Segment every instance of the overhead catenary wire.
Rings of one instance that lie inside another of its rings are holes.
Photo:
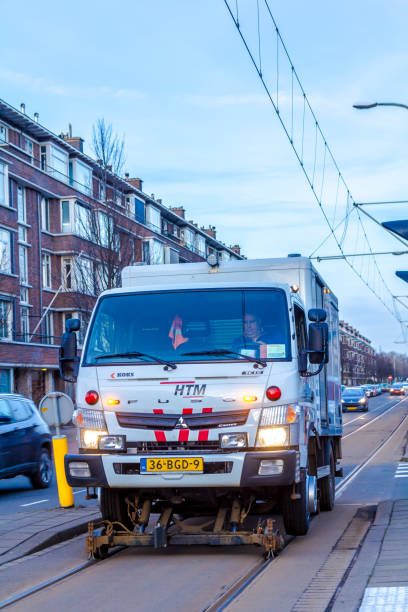
[[[223,0],[227,10],[235,25],[243,44],[294,152],[302,171],[329,228],[329,234],[311,254],[313,255],[332,237],[345,262],[360,279],[371,293],[375,295],[391,315],[403,325],[401,318],[396,310],[394,297],[383,276],[370,243],[360,212],[371,218],[354,200],[320,126],[291,59],[267,0],[256,0],[256,28],[255,41],[251,41],[249,28],[247,33],[245,16],[251,13],[251,9],[247,3],[243,3],[239,12],[239,0],[235,0],[235,15],[230,5],[232,0]],[[266,67],[262,65],[262,44],[267,38],[267,27],[262,27],[261,4],[264,9],[263,15],[265,20],[270,22],[270,38],[276,37],[276,75],[269,80]],[[286,122],[284,115],[285,91],[281,91],[281,73],[285,66],[286,61],[289,85],[287,94],[290,101],[289,117]],[[297,97],[302,100],[301,121],[301,132],[297,143],[294,127]],[[357,244],[362,240],[368,253],[368,261],[356,261],[353,257],[353,250],[357,252]],[[307,137],[307,127],[308,121],[313,127],[313,136]],[[355,238],[355,248],[345,250],[349,242]],[[307,150],[309,144],[312,149],[312,153],[309,167]],[[295,87],[299,92],[299,97],[294,94]],[[337,216],[342,216],[341,221],[337,222]]]

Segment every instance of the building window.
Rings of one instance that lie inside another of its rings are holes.
[[[134,199],[135,203],[135,215],[136,221],[138,221],[144,224],[146,223],[146,209],[145,202],[135,197]]]
[[[165,264],[164,253],[164,247],[163,243],[159,241],[154,239],[147,240],[143,244],[143,259],[146,264]]]
[[[28,284],[28,248],[19,244],[19,258],[20,278],[20,282],[24,284]]]
[[[70,172],[70,184],[80,191],[92,196],[92,169],[77,159],[73,160]]]
[[[71,201],[67,200],[61,202],[61,229],[62,233],[72,233],[71,210]]]
[[[24,306],[20,308],[20,318],[21,334],[21,338],[23,342],[28,342],[29,340],[29,334],[30,330],[29,325],[29,308],[25,306]]]
[[[11,388],[11,370],[9,369],[0,369],[0,393],[11,393],[12,389]]]
[[[25,194],[25,190],[23,186],[17,185],[17,203],[18,221],[24,223],[26,222],[26,209]]]
[[[199,234],[196,234],[196,249],[199,255],[203,257],[207,256],[206,255],[206,241],[204,237]]]
[[[46,288],[51,288],[52,286],[51,269],[51,256],[48,254],[43,254],[42,257],[42,277],[43,287]]]
[[[8,167],[6,164],[0,163],[0,204],[7,206],[9,206],[9,200],[8,179]]]
[[[5,125],[0,123],[0,141],[3,142],[8,142],[8,130],[6,126]]]
[[[20,303],[28,304],[29,302],[29,295],[28,288],[26,287],[20,287]]]
[[[13,318],[12,305],[11,301],[2,299],[0,297],[0,340],[8,340],[12,338],[12,332]]]
[[[160,210],[153,206],[149,204],[146,207],[146,216],[147,224],[157,231],[160,231],[161,227],[161,217]]]
[[[43,320],[44,332],[44,342],[48,344],[53,344],[54,336],[53,314],[54,313],[49,311],[45,316]]]
[[[74,232],[76,235],[89,240],[91,239],[91,214],[89,209],[76,203],[74,210],[75,215],[74,226]]]
[[[95,228],[96,234],[95,239],[97,243],[104,247],[111,249],[118,250],[119,246],[117,243],[118,241],[118,236],[115,232],[114,227],[114,221],[112,217],[101,211],[98,211],[97,216],[97,222]]]
[[[19,225],[18,228],[18,238],[20,242],[28,243],[27,242],[27,228],[21,225]]]
[[[42,196],[41,201],[41,229],[45,231],[50,231],[50,220],[49,203],[49,199]]]
[[[5,273],[12,273],[11,264],[12,260],[11,253],[11,232],[0,228],[0,272]]]
[[[63,286],[65,290],[70,290],[73,288],[72,271],[72,259],[70,258],[64,258],[66,257],[62,258],[62,280]]]
[[[189,228],[185,228],[184,233],[184,241],[187,248],[192,249],[194,248],[194,243],[195,233],[191,230]]]
[[[23,137],[23,148],[30,157],[30,163],[32,163],[33,159],[34,147],[33,142],[29,139],[25,137]]]
[[[68,176],[69,158],[68,153],[59,148],[52,144],[49,144],[49,160],[50,172],[57,178],[65,182]]]
[[[95,289],[93,267],[93,262],[89,259],[81,257],[77,259],[75,266],[75,271],[76,289],[81,293],[89,295],[95,295]]]

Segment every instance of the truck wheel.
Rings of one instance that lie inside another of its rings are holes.
[[[133,526],[127,512],[127,505],[125,501],[125,494],[122,490],[106,488],[101,488],[99,504],[102,517],[103,520],[115,521],[119,521],[128,528],[132,530]]]
[[[305,535],[308,531],[310,523],[310,514],[307,491],[308,491],[308,477],[306,473],[304,479],[298,484],[298,492],[300,495],[300,499],[291,499],[292,487],[287,487],[283,500],[283,519],[286,532],[290,535],[298,536]]]
[[[335,499],[335,464],[333,451],[332,446],[330,442],[328,442],[328,452],[326,456],[328,458],[328,462],[330,466],[330,474],[324,477],[319,480],[320,500],[320,506],[321,510],[325,511],[329,511],[333,510]]]

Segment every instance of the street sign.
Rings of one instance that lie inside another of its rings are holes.
[[[408,271],[397,271],[395,272],[396,276],[400,278],[406,282],[408,282]]]
[[[41,400],[39,406],[39,410],[42,417],[49,426],[55,426],[58,432],[61,425],[67,424],[71,421],[74,408],[73,402],[69,396],[61,392],[52,392],[45,395]]]
[[[398,220],[396,221],[392,221],[382,222],[382,226],[386,229],[403,238],[403,239],[408,240],[408,220]]]

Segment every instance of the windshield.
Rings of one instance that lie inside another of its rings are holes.
[[[266,360],[286,360],[291,358],[288,313],[285,293],[279,289],[257,290],[196,290],[113,295],[102,298],[99,302],[85,350],[83,365],[103,365],[109,363],[149,362],[148,357],[137,356],[137,352],[171,362],[237,360],[245,356]]]
[[[349,388],[351,389],[345,389],[342,394],[343,397],[358,397],[364,394],[363,390],[359,389]]]

